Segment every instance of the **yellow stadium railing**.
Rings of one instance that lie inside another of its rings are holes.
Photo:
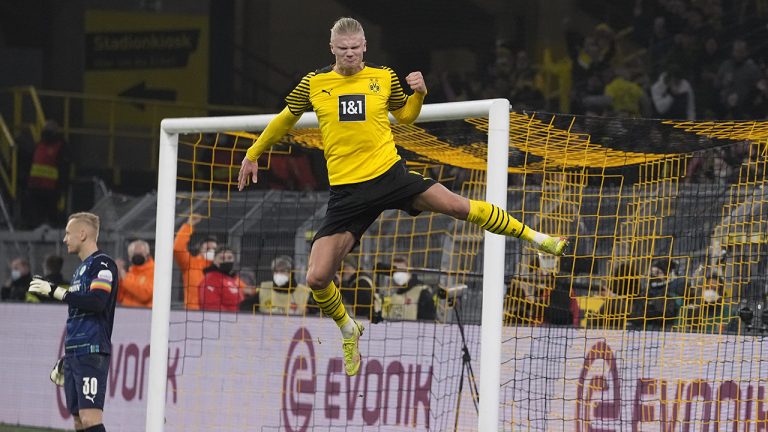
[[[99,95],[60,91],[42,90],[29,86],[0,89],[0,97],[10,97],[13,102],[12,134],[29,133],[34,140],[39,139],[40,130],[47,119],[53,119],[60,123],[65,139],[70,142],[85,141],[105,146],[105,158],[99,160],[99,168],[110,170],[114,184],[121,184],[121,171],[126,168],[120,156],[120,146],[128,145],[146,154],[142,168],[152,171],[157,169],[158,144],[157,140],[159,123],[163,118],[216,115],[257,114],[267,111],[259,108],[201,104]]]
[[[2,179],[3,184],[11,199],[15,199],[17,192],[18,149],[7,125],[4,118],[0,114],[0,179]]]

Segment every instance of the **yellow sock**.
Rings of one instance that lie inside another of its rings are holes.
[[[496,234],[512,236],[526,240],[530,242],[534,242],[535,235],[539,233],[528,227],[497,206],[484,201],[480,201],[470,200],[470,209],[467,221],[478,225],[484,229]]]
[[[346,324],[350,319],[345,309],[339,290],[332,281],[325,289],[312,291],[313,296],[323,313],[332,318],[340,328]]]

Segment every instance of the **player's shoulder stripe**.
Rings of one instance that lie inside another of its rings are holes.
[[[389,69],[388,67],[373,63],[367,62],[366,60],[365,65],[365,66],[376,69]]]

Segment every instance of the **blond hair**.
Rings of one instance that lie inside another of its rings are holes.
[[[100,226],[100,217],[92,213],[86,212],[78,212],[80,213],[75,213],[69,216],[68,221],[75,221],[80,222],[85,224],[93,230],[95,234],[94,240],[97,240],[98,238]]]
[[[360,34],[364,37],[364,31],[362,26],[359,21],[353,18],[349,17],[342,17],[335,21],[331,29],[331,39],[335,35],[339,35]]]

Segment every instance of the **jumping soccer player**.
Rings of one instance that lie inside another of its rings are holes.
[[[470,200],[454,193],[433,180],[408,171],[396,148],[388,116],[389,111],[401,123],[412,123],[418,117],[427,89],[421,72],[411,72],[405,79],[414,94],[406,96],[394,71],[389,68],[362,62],[366,44],[363,27],[353,18],[339,18],[331,28],[330,49],[335,58],[333,65],[308,73],[286,98],[287,107],[274,118],[247,152],[239,172],[239,190],[243,189],[250,180],[257,182],[257,159],[263,152],[276,143],[293,127],[304,112],[313,108],[317,116],[322,134],[331,190],[326,216],[314,239],[308,263],[307,282],[321,310],[335,320],[342,332],[345,369],[348,375],[357,375],[361,362],[357,343],[364,327],[348,316],[333,278],[343,259],[356,245],[365,231],[385,209],[401,209],[414,216],[424,211],[437,212],[474,223],[491,232],[525,239],[547,253],[561,256],[568,241],[534,231],[509,215],[505,210],[486,202]]]
[[[41,278],[35,278],[30,284],[29,292],[50,297],[69,304],[65,338],[65,356],[63,362],[63,379],[67,408],[73,417],[76,431],[97,432],[106,431],[102,421],[111,351],[111,339],[118,286],[117,266],[111,258],[98,249],[99,217],[91,213],[74,213],[69,218],[63,239],[69,253],[76,254],[83,261],[74,272],[70,286],[67,290]]]

